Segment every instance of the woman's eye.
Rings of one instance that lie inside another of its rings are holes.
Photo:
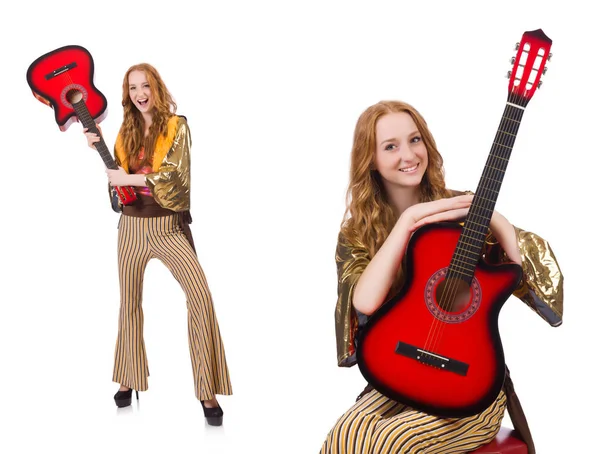
[[[390,151],[394,149],[395,145],[393,144],[389,144],[385,146],[385,150],[388,151]]]
[[[420,136],[416,136],[411,139],[411,142],[416,143],[421,141],[421,137]]]

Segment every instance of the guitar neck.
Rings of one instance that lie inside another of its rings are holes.
[[[79,119],[88,131],[98,134],[100,141],[94,144],[107,168],[112,169],[119,169],[111,154],[102,136],[89,112],[89,111],[83,99],[72,103],[73,107],[76,112]]]
[[[471,282],[480,256],[497,200],[524,111],[524,107],[512,102],[507,102],[502,118],[487,160],[472,203],[450,265],[449,274]]]

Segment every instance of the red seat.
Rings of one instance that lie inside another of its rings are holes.
[[[505,427],[501,427],[501,428],[495,439],[490,443],[472,452],[471,454],[528,454],[527,447],[525,443],[520,439],[517,436],[515,431]]]

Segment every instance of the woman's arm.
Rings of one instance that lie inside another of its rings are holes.
[[[189,209],[190,193],[190,159],[191,135],[186,121],[184,117],[179,117],[175,136],[172,145],[157,171],[149,174],[145,175],[145,185],[149,187],[152,195],[157,202],[161,207],[175,211],[181,211]]]
[[[118,166],[118,169],[106,169],[106,171],[109,181],[112,186],[146,186],[145,175],[129,175],[122,167]],[[85,136],[89,147],[95,150],[96,148],[94,144],[100,142],[100,136],[94,132],[89,132],[87,128],[83,128],[83,132]],[[102,131],[98,124],[95,124],[101,135]],[[118,165],[118,158],[117,163]]]
[[[494,211],[490,223],[490,230],[510,260],[515,263],[521,265],[522,262],[521,255],[514,227],[506,218],[496,211]]]
[[[455,197],[417,204],[412,206],[403,212],[388,237],[367,266],[357,282],[353,297],[353,304],[356,310],[369,316],[378,309],[384,301],[396,277],[403,259],[408,242],[413,231],[420,226],[433,222],[457,220],[465,217],[473,199],[473,195],[461,195]]]
[[[106,172],[108,176],[110,184],[113,186],[146,186],[146,179],[144,174],[130,174],[126,173],[124,169],[119,166],[117,170],[107,168]]]

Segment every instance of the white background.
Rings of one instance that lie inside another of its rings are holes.
[[[335,420],[350,406],[365,384],[359,370],[336,367],[334,309],[336,297],[335,242],[343,213],[352,135],[356,120],[364,108],[385,98],[409,101],[425,116],[444,157],[449,188],[475,189],[503,110],[513,47],[525,31],[541,28],[554,41],[548,73],[525,113],[497,207],[512,223],[549,239],[566,278],[564,326],[552,328],[514,297],[501,311],[500,328],[509,365],[540,454],[596,452],[598,380],[591,371],[598,357],[597,226],[591,221],[597,207],[598,151],[596,133],[599,117],[597,18],[585,1],[553,2],[354,2],[199,2],[194,11],[178,2],[124,1],[65,5],[54,2],[12,3],[12,12],[3,11],[0,31],[2,104],[2,253],[0,335],[1,453],[119,453],[138,452],[219,453],[316,453]],[[108,99],[110,113],[102,125],[110,149],[123,116],[120,104],[122,76],[130,65],[146,61],[157,67],[190,125],[193,139],[192,231],[212,291],[231,372],[234,396],[219,398],[226,415],[223,428],[206,427],[200,404],[195,400],[187,342],[185,297],[173,278],[158,260],[149,264],[144,282],[145,336],[151,371],[150,388],[133,407],[118,412],[111,397],[118,387],[111,380],[119,301],[116,255],[117,215],[110,210],[102,161],[86,144],[79,123],[61,133],[50,108],[34,99],[25,78],[29,64],[46,52],[73,43],[89,49],[96,63],[95,83]]]

